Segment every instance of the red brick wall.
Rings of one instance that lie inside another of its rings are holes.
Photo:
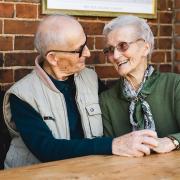
[[[173,46],[174,50],[173,48],[174,52],[173,56],[174,62],[173,61],[174,65],[174,71],[178,73],[180,72],[180,0],[175,0],[174,7],[174,25],[173,23],[174,27],[173,26],[174,30],[174,41],[173,45],[175,46]]]
[[[33,35],[36,30],[38,22],[40,21],[42,17],[41,13],[40,0],[0,0],[0,87],[5,89],[21,78],[33,68],[34,63],[34,59],[37,54],[33,46]],[[155,36],[155,49],[151,63],[158,69],[165,72],[169,71],[172,72],[180,72],[180,0],[158,0],[158,15],[157,19],[148,20]],[[88,36],[88,46],[91,51],[91,58],[87,60],[88,66],[94,67],[100,77],[105,80],[113,80],[117,78],[117,74],[109,63],[107,62],[102,53],[103,43],[101,34],[105,23],[112,18],[86,17],[77,17],[77,18],[84,28],[86,33]]]

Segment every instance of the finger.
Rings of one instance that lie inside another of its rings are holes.
[[[147,146],[143,144],[142,144],[138,146],[138,150],[142,153],[146,155],[150,155],[150,148]]]
[[[152,151],[159,152],[159,147],[155,147],[151,149],[154,150]]]
[[[145,154],[141,151],[137,150],[133,152],[131,156],[134,157],[143,157],[144,155]]]
[[[148,145],[152,147],[157,147],[158,145],[158,140],[154,138],[146,136],[142,137],[142,143]]]
[[[153,151],[157,153],[166,153],[171,151],[167,151],[163,149],[160,147],[155,147],[157,148],[152,148]]]
[[[152,137],[157,137],[157,133],[155,131],[146,129],[144,130],[135,131],[140,135],[144,135]]]

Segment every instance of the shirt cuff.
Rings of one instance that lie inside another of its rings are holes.
[[[180,133],[176,133],[174,134],[170,134],[166,137],[170,136],[174,137],[180,144]]]
[[[94,154],[100,155],[105,154],[103,155],[108,155],[112,154],[112,144],[113,138],[109,137],[103,137],[99,138],[95,138],[94,141]]]

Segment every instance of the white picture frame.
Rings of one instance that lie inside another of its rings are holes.
[[[42,0],[42,13],[45,14],[50,14],[59,13],[71,15],[84,16],[95,16],[110,17],[114,17],[118,16],[122,14],[134,14],[141,17],[146,18],[156,18],[157,16],[157,0]]]

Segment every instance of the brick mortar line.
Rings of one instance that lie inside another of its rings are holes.
[[[0,37],[6,37],[4,36],[13,37],[13,36],[20,37],[34,37],[34,35],[32,34],[6,34],[2,33],[4,34],[0,34]]]
[[[96,20],[83,20],[81,19],[77,21],[82,22],[84,22],[89,23],[87,22],[98,23],[96,22],[100,23],[105,24],[105,22],[110,22],[108,21],[104,21],[100,20],[102,21],[98,20],[94,19]]]
[[[173,23],[158,23],[161,25],[173,25]]]
[[[40,19],[39,18],[39,5],[37,5],[36,12],[36,20]],[[41,9],[40,10],[41,12]]]
[[[5,53],[1,53],[3,54],[3,63],[2,67],[4,67],[5,63]]]
[[[158,23],[154,23],[149,22],[147,23],[151,26],[152,25],[158,25]],[[171,23],[164,23],[161,25],[174,25]]]
[[[2,33],[0,36],[2,35],[9,36],[19,36],[30,37],[34,37],[34,34],[11,34],[7,33],[9,34]]]
[[[160,36],[157,38],[154,39],[166,39],[164,38],[168,39],[172,39],[174,37],[172,36]]]
[[[97,38],[93,37],[93,50],[95,50],[96,44],[96,39]],[[92,52],[93,52],[93,51],[92,50]]]
[[[19,4],[29,5],[27,4],[35,5],[39,5],[42,3],[40,2],[41,3],[36,2],[32,3],[34,2],[20,2],[10,1],[8,2],[4,1],[0,1],[0,4],[16,4],[14,5]]]
[[[10,85],[14,83],[0,83],[0,90],[2,86]]]
[[[172,6],[173,10],[172,22],[173,24],[172,31],[173,29],[172,34],[172,51],[171,55],[172,69],[171,70],[173,71],[175,67],[175,54],[176,50],[175,45],[175,38],[176,40],[175,33],[175,25],[176,27],[175,22],[175,1],[173,0],[172,4],[173,2]]]
[[[12,73],[13,83],[15,82],[15,71],[11,68],[12,69]]]
[[[160,13],[157,13],[157,19],[158,17],[157,22],[157,36],[156,36],[158,40],[160,33]],[[159,41],[157,41],[157,47],[159,47]]]
[[[30,70],[34,68],[34,66],[3,66],[5,67],[0,67],[0,70],[13,70],[26,69],[30,69]]]
[[[172,63],[170,62],[160,62],[162,63],[156,62],[158,63],[152,62],[150,60],[150,64],[153,65],[158,65],[156,64],[161,65],[172,65]]]
[[[101,78],[101,79],[106,81],[111,80],[118,80],[120,78]]]
[[[157,10],[157,13],[162,13],[160,12],[165,13],[172,13],[173,12],[173,8],[170,10]]]
[[[162,49],[157,49],[157,51],[163,50],[161,51],[165,52],[172,52],[173,49],[172,48],[170,49],[164,49],[160,48]]]
[[[38,5],[36,6],[41,5],[41,3],[37,3],[33,2],[35,3],[29,2],[30,3],[26,2],[16,2],[13,4],[18,5],[16,4],[27,5],[35,5],[33,6]]]
[[[12,44],[13,42],[12,46],[13,52],[15,49],[15,36],[13,34],[12,39]]]
[[[0,53],[15,53],[13,54],[20,53],[37,53],[37,51],[33,50],[9,50],[7,51],[0,51]]]
[[[96,49],[94,46],[93,50],[90,50],[90,52],[103,52],[103,48],[101,49]],[[95,45],[95,44],[94,43],[94,45]]]
[[[14,17],[12,18],[16,18],[16,7],[14,3]]]
[[[108,63],[104,64],[91,64],[97,67],[114,67],[111,63]]]
[[[30,21],[34,22],[38,21],[37,22],[39,21],[39,23],[42,19],[28,18],[22,18],[14,17],[16,18],[11,18],[7,17],[9,18],[3,17],[4,18],[0,18],[1,19],[15,21],[25,21],[32,22]]]
[[[2,34],[4,34],[4,19],[2,19]]]

